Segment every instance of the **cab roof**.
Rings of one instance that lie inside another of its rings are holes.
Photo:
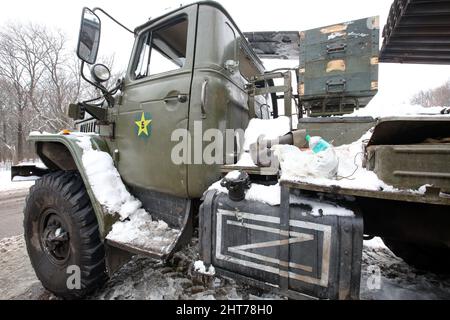
[[[215,1],[200,1],[188,4],[175,9],[155,18],[135,28],[134,32],[136,35],[144,29],[153,24],[163,19],[168,16],[192,6],[206,5],[214,7],[224,13],[234,26],[237,30],[240,35],[242,40],[241,43],[245,52],[247,52],[256,63],[261,72],[264,72],[265,69],[263,64],[259,57],[253,49],[245,36],[241,31],[231,16],[221,4]]]

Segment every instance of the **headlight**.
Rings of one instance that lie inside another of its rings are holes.
[[[98,83],[100,83],[105,82],[109,80],[111,75],[110,71],[105,65],[101,64],[95,64],[91,69],[91,74],[93,79]]]

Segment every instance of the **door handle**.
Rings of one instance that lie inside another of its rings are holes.
[[[164,103],[168,103],[172,101],[177,101],[181,103],[183,103],[187,102],[187,95],[183,94],[177,94],[179,95],[172,96],[168,96],[164,98]]]
[[[206,93],[208,82],[208,80],[205,80],[202,85],[201,92],[201,107],[202,119],[206,119],[206,108],[205,110],[206,104]]]

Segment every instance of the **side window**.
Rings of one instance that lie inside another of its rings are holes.
[[[188,22],[186,18],[182,18],[171,22],[170,24],[148,31],[141,36],[137,54],[132,75],[134,79],[141,79],[153,75],[179,69],[184,66],[186,59]]]

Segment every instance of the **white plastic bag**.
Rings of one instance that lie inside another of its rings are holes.
[[[302,178],[300,177],[333,178],[336,176],[339,164],[339,160],[332,146],[326,150],[315,154],[311,150],[303,151],[296,147],[291,145],[277,145],[272,148],[280,163],[282,174],[286,176]]]

